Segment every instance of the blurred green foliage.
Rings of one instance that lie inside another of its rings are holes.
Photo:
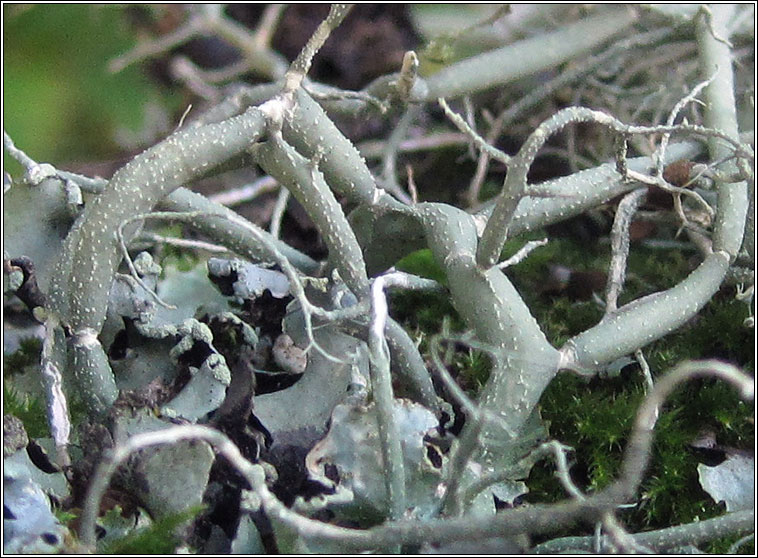
[[[430,249],[426,248],[410,253],[395,264],[396,269],[417,275],[423,277],[435,280],[447,286],[447,282],[444,270],[437,264]]]
[[[121,150],[114,140],[114,132],[122,126],[134,132],[144,126],[144,108],[150,103],[171,104],[170,96],[146,76],[139,65],[131,66],[117,74],[111,74],[106,67],[109,60],[131,49],[136,41],[127,19],[124,5],[46,4],[37,5],[3,4],[3,61],[4,127],[19,148],[39,162],[49,161],[58,164],[73,161],[95,161],[119,155]],[[20,166],[5,154],[5,169],[15,172]]]

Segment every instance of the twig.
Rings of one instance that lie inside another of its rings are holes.
[[[288,203],[290,195],[289,191],[285,188],[280,188],[272,213],[269,231],[274,239],[279,237],[282,219]]]
[[[606,490],[584,500],[550,506],[535,506],[512,510],[491,518],[482,518],[473,524],[468,517],[423,522],[400,520],[363,530],[347,529],[308,519],[287,509],[266,487],[264,469],[246,460],[232,442],[222,434],[207,427],[195,425],[174,426],[161,431],[136,435],[107,452],[90,481],[80,523],[80,536],[83,543],[93,550],[95,543],[95,524],[102,497],[118,465],[134,452],[157,445],[193,439],[207,441],[242,474],[260,498],[269,517],[283,521],[307,540],[323,540],[339,543],[341,549],[368,549],[400,544],[415,544],[422,542],[465,540],[523,532],[539,533],[558,528],[581,517],[602,517],[618,498],[627,498],[637,487],[648,462],[653,429],[659,408],[674,388],[681,382],[700,375],[715,375],[733,384],[741,390],[743,397],[752,398],[754,391],[752,379],[730,365],[716,361],[703,361],[682,364],[662,378],[646,398],[638,412],[631,437],[622,462],[622,472],[619,480]],[[754,511],[749,510],[724,517],[649,534],[634,535],[636,543],[647,537],[667,537],[668,544],[675,540],[674,534],[683,531],[690,538],[721,533],[724,525],[740,527],[748,520],[752,526]]]
[[[414,51],[407,51],[404,55],[400,72],[396,80],[390,84],[395,88],[397,95],[401,101],[406,102],[410,99],[412,90],[418,76],[419,59]]]
[[[511,162],[511,157],[500,150],[492,146],[469,126],[464,119],[452,111],[444,98],[439,98],[438,102],[448,117],[456,126],[461,132],[469,136],[477,147],[491,157],[507,165]]]
[[[709,150],[711,160],[718,160],[729,155],[731,150],[723,141],[739,143],[739,126],[737,121],[735,92],[735,82],[732,64],[732,52],[728,45],[717,38],[727,33],[727,27],[736,6],[725,4],[712,6],[707,17],[696,17],[696,36],[698,43],[701,74],[706,77],[715,74],[713,81],[705,88],[703,98],[708,108],[704,113],[704,122],[709,126],[722,132],[723,139],[714,135],[709,138]],[[717,181],[718,201],[718,218],[714,225],[713,246],[714,250],[723,250],[730,255],[730,259],[735,258],[743,243],[748,203],[748,189],[746,183],[728,184]],[[753,161],[753,156],[748,155],[744,158],[749,161]],[[741,157],[744,155],[735,150],[735,154]],[[727,174],[731,174],[731,169],[727,168]]]
[[[606,314],[617,311],[617,302],[625,281],[627,259],[629,251],[629,229],[637,208],[643,200],[647,192],[647,189],[638,189],[626,195],[618,205],[611,232],[611,245],[612,253],[606,287]]]
[[[333,4],[328,15],[319,25],[297,57],[290,66],[285,75],[285,83],[281,95],[286,97],[294,93],[300,86],[303,80],[309,71],[313,58],[326,41],[334,29],[339,25],[349,12],[352,6],[347,4]]]
[[[528,109],[536,105],[557,90],[600,67],[612,58],[637,46],[652,44],[665,38],[672,33],[671,29],[660,29],[624,40],[607,49],[602,53],[588,58],[583,62],[563,72],[558,76],[524,95],[500,114],[491,125],[485,140],[487,144],[492,145],[501,134],[502,130]],[[481,154],[477,164],[477,168],[467,191],[467,200],[470,206],[475,206],[478,202],[480,189],[487,173],[490,156],[486,151]]]
[[[439,291],[444,290],[444,286],[435,280],[421,277],[408,273],[396,270],[393,268],[383,275],[382,275],[385,288],[400,288],[410,290],[420,290]]]
[[[512,158],[498,201],[483,233],[477,252],[477,263],[485,268],[495,264],[508,233],[509,225],[517,205],[527,191],[527,173],[539,150],[549,137],[569,124],[583,122],[594,122],[607,127],[617,133],[628,135],[674,132],[687,132],[726,141],[738,156],[751,158],[753,153],[752,149],[719,130],[695,125],[683,124],[668,126],[632,126],[624,124],[615,118],[604,113],[581,107],[570,107],[560,111],[539,125],[522,146],[517,155]]]
[[[635,353],[635,358],[639,364],[645,380],[648,391],[652,390],[654,386],[654,382],[650,368],[640,348]]]
[[[654,554],[652,550],[638,543],[631,534],[626,531],[619,522],[613,513],[607,512],[603,518],[602,523],[607,533],[614,552],[625,554]]]
[[[303,83],[303,89],[316,100],[327,101],[354,100],[361,101],[367,105],[375,107],[381,114],[385,114],[389,109],[390,104],[369,93],[361,91],[353,91],[345,90],[324,86],[317,88],[312,83]]]
[[[721,35],[721,29],[717,30],[713,20],[714,16],[712,10],[706,5],[701,6],[699,11],[703,18],[713,38],[717,41],[724,44],[727,48],[732,49],[733,45],[727,37]]]
[[[701,376],[712,376],[728,382],[738,389],[742,398],[746,400],[752,400],[754,396],[753,380],[734,366],[717,360],[689,361],[679,365],[658,380],[653,389],[649,392],[638,410],[630,439],[624,454],[619,481],[617,481],[617,490],[627,498],[631,497],[639,484],[650,460],[650,448],[653,437],[653,429],[665,400],[682,383]]]
[[[465,134],[450,132],[442,132],[437,134],[416,138],[411,138],[405,139],[398,144],[397,149],[399,153],[411,153],[428,150],[443,149],[448,147],[461,145],[469,142],[469,137]],[[385,142],[377,140],[367,140],[356,144],[362,156],[368,159],[377,159],[383,156]]]
[[[513,256],[497,264],[498,269],[504,269],[511,266],[516,265],[525,259],[535,248],[546,245],[548,242],[548,238],[534,241],[529,241],[522,246]]]
[[[3,131],[4,141],[4,149],[26,169],[24,179],[27,183],[34,186],[39,184],[47,178],[58,178],[65,190],[74,190],[66,197],[81,197],[79,189],[96,194],[100,193],[109,181],[99,178],[92,178],[82,175],[58,169],[47,163],[38,163],[31,158],[22,150],[17,148],[7,132]]]
[[[278,23],[282,16],[284,11],[288,6],[284,4],[268,4],[265,7],[258,24],[253,34],[253,36],[259,50],[262,50],[269,47]]]
[[[186,440],[195,440],[204,441],[212,445],[218,453],[222,455],[242,474],[255,490],[260,491],[265,488],[265,474],[260,465],[254,465],[244,458],[237,447],[223,434],[205,426],[194,425],[172,426],[162,430],[134,435],[122,443],[116,438],[116,446],[110,450],[106,450],[89,483],[80,521],[79,534],[81,542],[92,551],[95,551],[96,538],[95,525],[100,507],[100,503],[112,477],[119,465],[133,453],[155,446],[173,444]]]
[[[5,130],[3,130],[4,149],[26,169],[30,169],[38,164],[33,160],[23,151],[17,148],[11,138]]]
[[[750,534],[745,536],[736,541],[727,551],[727,554],[736,554],[742,545],[755,539],[755,533]]]
[[[560,481],[564,489],[571,497],[579,501],[585,500],[585,496],[574,483],[571,478],[568,464],[566,458],[566,453],[573,449],[556,441],[551,441],[542,445],[539,449],[543,451],[551,451],[553,455],[556,466],[556,475]]]
[[[188,20],[172,32],[159,38],[139,44],[132,50],[112,60],[109,64],[109,70],[115,73],[136,62],[163,54],[195,37],[214,33],[241,51],[243,55],[242,59],[218,71],[203,72],[184,63],[178,70],[191,70],[182,76],[191,76],[190,82],[201,85],[200,90],[208,93],[208,83],[224,81],[246,72],[252,72],[274,79],[282,76],[286,68],[286,61],[268,46],[271,31],[268,27],[260,28],[252,34],[250,30],[224,15],[224,7],[220,5],[192,6]],[[279,17],[273,8],[261,23],[268,25]]]
[[[698,84],[684,97],[678,101],[671,111],[665,125],[672,126],[682,109],[690,102],[696,99],[698,94],[715,79],[716,75],[715,73],[706,80]],[[654,156],[656,161],[656,175],[663,176],[664,167],[665,153],[667,147],[670,139],[670,133],[663,133],[661,139],[659,146]]]
[[[269,176],[265,176],[251,183],[232,190],[228,190],[213,194],[208,197],[210,201],[230,207],[248,202],[253,200],[262,194],[274,191],[278,186],[277,180]]]
[[[221,89],[211,83],[213,81],[208,75],[186,56],[177,55],[170,61],[170,69],[172,78],[184,84],[191,92],[209,102],[216,103],[219,101],[222,94]]]
[[[376,407],[379,439],[386,473],[384,477],[389,503],[389,515],[391,519],[401,519],[405,511],[405,473],[402,448],[395,418],[389,351],[384,333],[388,315],[387,303],[384,291],[384,279],[380,276],[373,281],[371,292],[371,323],[369,329],[369,347],[372,393]]]
[[[415,183],[414,176],[413,168],[410,164],[406,164],[406,169],[408,189],[411,197],[411,205],[415,205],[418,201],[418,191]]]
[[[495,413],[482,408],[472,401],[451,376],[439,354],[439,344],[443,339],[442,335],[434,335],[430,341],[430,353],[437,373],[451,397],[461,406],[466,415],[468,430],[464,436],[459,437],[450,458],[445,493],[439,507],[445,515],[458,516],[464,512],[464,503],[491,484],[489,477],[483,482],[476,481],[464,490],[463,480],[464,472],[475,452],[479,449],[480,437],[486,425],[495,424],[512,435],[513,433],[508,423]],[[473,348],[486,350],[497,360],[497,351],[473,340],[445,335],[446,341],[464,342]]]
[[[144,59],[156,56],[171,49],[176,46],[183,43],[201,33],[203,26],[203,15],[196,13],[190,16],[189,20],[174,31],[159,38],[148,42],[144,42],[138,45],[134,49],[111,60],[108,66],[109,71],[113,73],[118,73],[130,65]]]
[[[719,517],[697,521],[693,523],[628,535],[637,543],[660,552],[685,545],[696,545],[717,538],[750,531],[754,529],[754,509],[737,512],[729,513]],[[604,549],[593,549],[594,537],[565,537],[556,539],[538,545],[529,552],[536,554],[556,554],[564,552],[594,551],[600,554]],[[751,534],[741,539],[742,544],[755,535]],[[735,554],[738,547],[732,548],[726,554]]]
[[[126,225],[132,222],[141,220],[140,216],[128,219],[119,224],[116,232],[119,244],[121,248],[123,257],[125,260],[130,271],[132,277],[138,285],[144,289],[155,301],[163,307],[172,310],[177,307],[163,301],[157,293],[147,285],[144,282],[139,275],[129,254],[124,237],[123,230]]]
[[[397,178],[397,155],[398,147],[408,130],[413,121],[420,112],[420,107],[412,106],[407,109],[397,124],[394,128],[386,142],[383,155],[382,174],[384,188],[405,204],[411,204],[412,200],[402,189],[398,183]]]
[[[59,335],[60,329],[56,318],[49,315],[45,321],[45,337],[43,343],[41,359],[41,372],[46,394],[48,422],[57,453],[56,460],[63,469],[71,464],[68,448],[70,438],[71,426],[67,399],[62,388],[63,384],[62,370],[66,363],[61,361],[61,352],[66,349],[60,345],[66,341]]]
[[[142,231],[135,241],[144,240],[149,242],[165,244],[182,248],[199,250],[214,253],[228,253],[231,251],[226,247],[198,240],[169,237]]]

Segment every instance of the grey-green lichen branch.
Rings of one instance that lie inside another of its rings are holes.
[[[662,552],[688,546],[695,546],[725,536],[732,536],[751,531],[754,527],[755,514],[753,510],[744,510],[727,514],[719,517],[697,521],[692,523],[629,535],[636,543],[656,552]],[[566,537],[556,539],[536,546],[529,552],[537,554],[577,553],[597,550],[595,537]],[[608,552],[605,541],[601,539],[599,552]]]
[[[568,125],[583,122],[593,122],[609,128],[618,134],[628,135],[641,134],[668,133],[677,131],[694,133],[723,140],[731,146],[734,154],[750,160],[754,156],[751,148],[740,143],[738,138],[731,137],[720,130],[687,124],[649,127],[627,125],[607,114],[582,107],[570,107],[560,111],[544,122],[532,133],[516,155],[510,162],[509,171],[504,182],[502,191],[483,233],[477,254],[477,261],[480,266],[488,267],[496,263],[503,245],[508,236],[510,224],[520,200],[530,194],[527,182],[527,173],[539,150],[550,136],[561,130]],[[741,243],[742,232],[733,231],[738,234]]]
[[[393,414],[393,403],[394,399],[390,369],[390,355],[385,336],[388,313],[386,298],[384,292],[384,279],[380,277],[374,280],[371,290],[371,325],[369,329],[369,349],[371,357],[371,385],[373,398],[376,405],[378,430],[383,459],[386,471],[385,480],[390,510],[389,519],[399,519],[403,517],[406,507],[405,485],[406,481],[402,454],[401,441]]]
[[[352,6],[349,4],[333,4],[327,17],[321,22],[316,30],[291,65],[285,76],[285,84],[282,91],[283,96],[294,92],[299,88],[308,72],[312,63],[313,58],[326,41],[331,33],[343,20],[348,14]]]
[[[174,190],[244,152],[266,131],[266,123],[271,117],[270,111],[253,107],[241,114],[222,121],[180,130],[133,160],[117,172],[106,187],[86,208],[84,213],[67,236],[51,282],[48,310],[58,317],[62,326],[70,332],[75,374],[92,394],[88,401],[97,409],[104,410],[115,400],[117,392],[107,359],[97,336],[103,325],[111,282],[122,255],[116,228],[133,216],[145,213]],[[350,9],[344,6],[335,6],[301,55],[291,67],[283,91],[284,97],[290,97],[299,86],[315,53]],[[136,223],[124,231],[123,240],[128,243],[142,227]]]
[[[734,9],[732,5],[715,5],[709,9],[712,15],[709,19],[705,11],[701,13],[696,22],[696,32],[700,54],[699,59],[702,73],[705,78],[713,77],[704,92],[707,109],[704,115],[706,125],[724,133],[724,138],[713,137],[709,138],[709,149],[712,160],[718,160],[730,154],[729,147],[720,139],[739,141],[739,132],[736,113],[734,73],[732,66],[732,51],[721,37],[728,37],[727,26]],[[748,203],[748,198],[747,185],[744,181],[731,183],[721,180],[717,184],[719,212],[722,216],[714,225],[714,245],[727,251],[733,260],[742,245]],[[734,169],[736,163],[732,162],[725,170]],[[748,156],[746,160],[754,165],[754,157]]]
[[[60,315],[63,323],[74,331],[85,328],[100,329],[104,319],[110,283],[121,256],[116,230],[117,225],[135,214],[144,213],[172,191],[241,152],[263,133],[264,118],[258,109],[251,109],[244,114],[225,122],[194,129],[181,130],[139,156],[118,171],[110,181],[108,187],[92,201],[65,240],[50,289],[50,310]],[[124,235],[127,242],[136,235],[139,227],[134,227]]]
[[[675,384],[695,375],[714,374],[735,383],[750,397],[748,385],[733,367],[715,362],[682,365],[652,388],[638,415],[618,482],[597,494],[584,494],[570,482],[563,445],[541,443],[532,422],[546,386],[564,369],[592,375],[610,361],[639,350],[694,317],[721,286],[744,242],[747,182],[753,180],[753,149],[741,141],[737,128],[728,31],[730,8],[716,8],[696,20],[702,72],[708,79],[675,106],[665,126],[633,126],[600,111],[577,106],[561,110],[535,128],[516,155],[507,156],[450,109],[444,99],[469,95],[558,65],[599,46],[637,21],[641,12],[627,8],[605,10],[556,31],[465,59],[426,79],[418,73],[418,58],[409,51],[399,73],[382,77],[359,92],[346,92],[306,80],[314,57],[350,7],[336,4],[287,71],[275,56],[267,70],[281,82],[242,88],[119,170],[110,181],[92,180],[35,163],[4,136],[6,150],[25,167],[29,185],[57,179],[64,186],[73,216],[81,212],[81,189],[92,196],[64,241],[50,287],[43,365],[49,384],[49,415],[55,441],[64,453],[70,429],[61,382],[73,378],[94,415],[111,408],[119,393],[101,337],[114,278],[148,294],[151,290],[129,258],[127,249],[148,219],[169,219],[187,224],[222,248],[248,259],[278,264],[295,299],[287,311],[302,313],[306,342],[335,366],[346,365],[351,355],[331,354],[317,343],[313,332],[324,325],[351,335],[366,353],[388,504],[383,524],[367,529],[348,529],[310,519],[283,505],[266,484],[263,466],[250,463],[226,437],[208,428],[188,426],[121,440],[92,481],[81,530],[84,544],[94,545],[94,522],[101,496],[117,464],[135,450],[183,439],[204,440],[228,459],[248,481],[271,521],[286,525],[304,544],[335,543],[341,551],[397,549],[399,545],[547,532],[580,520],[602,522],[618,549],[661,548],[659,538],[628,534],[613,513],[634,496],[649,460],[652,429],[660,406]],[[389,315],[384,287],[431,289],[447,294],[470,332],[454,340],[490,354],[491,374],[475,398],[466,394],[455,383],[437,354],[438,340],[430,343],[438,377],[467,420],[461,433],[446,438],[451,450],[440,458],[436,517],[423,523],[406,519],[414,505],[408,483],[415,473],[406,466],[394,410],[399,389],[441,417],[450,409],[436,394],[429,368],[412,337]],[[621,195],[611,236],[612,254],[603,319],[554,348],[503,269],[527,257],[534,244],[499,264],[504,241],[522,233],[535,231]],[[398,191],[395,174],[398,147],[412,121],[437,99],[450,119],[482,152],[481,159],[496,158],[509,167],[499,197],[489,206],[474,214],[443,203],[421,202]],[[673,288],[619,305],[630,247],[630,223],[650,186],[689,197],[714,220],[713,235],[702,242],[703,262]],[[328,249],[328,260],[322,265],[228,209],[182,187],[213,172],[250,165],[253,160],[281,187],[281,201],[291,195],[302,205]],[[540,184],[527,184],[527,173],[550,135],[579,122],[600,124],[616,135],[616,161]],[[561,479],[572,500],[558,505],[516,509],[494,516],[491,494],[547,453],[555,457]],[[385,180],[378,180],[359,152],[326,112],[367,115],[379,106],[382,116],[394,107],[407,111],[383,148]],[[692,143],[666,145],[672,133],[708,139],[717,201],[665,183],[663,162],[693,156],[700,150]],[[147,338],[182,337],[174,358],[199,337],[212,347],[211,331],[193,319],[180,326],[155,326],[139,317],[136,329]],[[419,248],[428,248],[445,277],[444,284],[391,271],[397,260]],[[203,24],[244,49],[247,41],[216,7],[202,11]],[[627,158],[627,145],[634,135],[662,135],[659,158]],[[703,88],[705,124],[674,123],[675,114]],[[144,52],[147,56],[200,31],[192,19],[187,28]],[[519,111],[564,82],[567,73],[518,106]],[[261,52],[270,52],[265,28],[253,34]],[[729,532],[741,532],[745,517],[730,516]],[[134,278],[115,274],[125,255]],[[643,39],[650,42],[671,32],[665,28]],[[681,532],[695,540],[702,534],[690,527]],[[333,298],[324,306],[313,292]],[[487,511],[473,522],[468,513]],[[271,22],[282,12],[271,9]]]
[[[429,520],[424,522],[405,520],[390,521],[368,529],[354,529],[336,526],[310,519],[288,508],[268,489],[264,467],[249,462],[226,436],[210,428],[196,425],[175,426],[159,431],[136,435],[116,445],[101,462],[90,484],[80,526],[80,537],[83,544],[93,548],[95,541],[95,521],[102,497],[116,468],[134,452],[157,445],[174,444],[183,440],[196,440],[208,443],[238,471],[242,474],[258,497],[261,505],[270,518],[285,523],[308,542],[319,541],[337,544],[343,552],[393,547],[399,544],[419,544],[423,542],[443,542],[475,539],[494,536],[512,536],[524,533],[548,533],[581,520],[596,521],[634,495],[648,463],[654,427],[661,406],[674,388],[684,381],[703,375],[713,375],[733,385],[739,390],[743,398],[752,399],[754,391],[752,380],[734,367],[715,361],[684,363],[668,373],[646,398],[638,413],[623,460],[619,479],[609,487],[594,495],[554,505],[538,505],[508,510],[495,516],[478,518],[474,523],[467,517]],[[732,519],[722,519],[721,528],[710,527],[703,530],[714,536],[715,532],[723,533],[723,523],[732,532],[743,533],[748,519],[752,522],[752,512]],[[690,528],[691,535],[697,537],[697,528]]]
[[[522,76],[553,67],[565,61],[579,56],[606,41],[632,24],[637,17],[633,10],[622,7],[586,18],[557,31],[529,39],[472,57],[449,66],[428,79],[427,84],[429,91],[427,99],[434,100],[440,97],[452,98],[493,87],[516,79]]]

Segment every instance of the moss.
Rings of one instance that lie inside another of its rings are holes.
[[[174,553],[181,539],[177,534],[180,526],[193,519],[203,510],[203,506],[199,506],[174,514],[168,515],[157,520],[148,527],[133,532],[121,539],[108,544],[102,553],[119,555],[134,554],[163,554]]]
[[[676,363],[677,355],[686,354],[691,358],[717,358],[728,361],[752,371],[754,342],[752,330],[743,326],[742,321],[748,316],[748,307],[738,301],[726,289],[708,303],[699,314],[681,329],[654,343],[650,347],[648,360],[652,370],[663,370]]]
[[[624,519],[640,528],[660,528],[721,515],[723,512],[700,487],[697,471],[698,461],[689,449],[689,445],[697,435],[696,426],[688,418],[689,405],[678,405],[672,401],[669,405],[672,410],[662,414],[657,423],[651,464],[639,490],[639,505],[625,514]]]
[[[632,533],[723,515],[724,510],[700,486],[697,472],[698,458],[689,445],[706,429],[714,432],[720,445],[745,449],[753,446],[754,432],[751,406],[740,400],[735,391],[723,382],[707,379],[686,383],[673,394],[657,422],[651,461],[638,492],[637,506],[621,511],[620,518]],[[587,380],[567,374],[559,375],[548,387],[539,402],[551,436],[575,448],[572,478],[582,490],[594,492],[615,481],[634,418],[645,393],[645,382],[638,365],[628,365],[616,377]],[[595,300],[577,301],[561,295],[547,296],[541,292],[549,265],[558,264],[580,271],[607,270],[610,254],[606,245],[589,248],[574,240],[559,237],[534,250],[528,258],[506,271],[552,343],[559,347],[570,337],[599,322],[604,310]],[[720,358],[752,370],[753,364],[753,331],[741,325],[748,312],[746,305],[734,300],[731,287],[716,295],[687,325],[642,349],[655,378],[686,359]],[[664,250],[633,246],[629,256],[627,280],[619,304],[674,286],[693,270],[693,262],[679,250]],[[405,293],[393,296],[393,315],[422,336],[440,331],[443,320],[449,315],[454,332],[464,327],[445,295]],[[460,346],[447,362],[451,373],[474,396],[490,375],[487,355]],[[527,482],[531,493],[525,498],[531,502],[558,502],[568,497],[554,475],[554,464],[548,459],[534,467]],[[412,254],[410,271],[440,280],[428,254]],[[507,242],[502,258],[512,256],[526,241],[545,237],[541,233]],[[727,538],[710,546],[723,552],[737,538]],[[578,534],[576,530],[565,530],[562,535]]]
[[[704,545],[703,549],[707,554],[722,555],[734,552],[731,547],[739,541],[743,537],[737,536],[732,536],[715,539]],[[736,549],[738,554],[755,555],[755,544],[754,539],[745,542],[740,547]]]
[[[49,437],[50,435],[44,402],[27,394],[20,394],[6,382],[3,386],[3,413],[13,415],[21,420],[29,438],[36,438]]]
[[[181,272],[187,272],[193,270],[200,261],[196,251],[185,249],[169,244],[160,245],[160,263],[163,270],[162,277],[165,277],[165,270],[172,267]],[[183,238],[186,236],[182,224],[177,223],[161,227],[157,232],[161,236],[173,238]]]
[[[434,280],[447,285],[445,273],[443,269],[437,264],[430,249],[422,249],[411,253],[400,260],[394,265],[396,269]]]
[[[491,372],[492,364],[490,357],[484,352],[472,349],[460,351],[456,354],[456,362],[459,373],[459,381],[464,388],[469,388],[475,394],[479,392],[486,382]]]
[[[19,349],[10,355],[5,356],[3,373],[4,377],[3,390],[3,414],[13,414],[22,421],[27,433],[30,438],[46,437],[50,435],[48,427],[44,402],[39,398],[17,391],[11,384],[12,377],[17,374],[24,374],[28,368],[39,365],[42,348],[42,341],[35,337],[20,339]]]
[[[713,422],[713,416],[729,412],[730,420],[741,433],[734,436],[742,445],[751,444],[752,436],[751,412],[744,403],[739,403],[734,393],[720,383],[711,382],[706,386],[688,385],[678,391],[658,420],[650,465],[639,491],[638,505],[632,509],[623,511],[620,517],[632,532],[684,523],[721,515],[724,511],[700,488],[697,471],[698,461],[689,448],[702,426]],[[587,382],[572,376],[560,376],[548,387],[541,401],[542,415],[549,423],[550,436],[575,448],[575,462],[571,470],[574,482],[584,491],[594,492],[603,488],[616,479],[632,422],[644,394],[643,383],[626,372],[616,379],[603,382]],[[530,489],[529,501],[553,502],[565,499],[566,494],[553,476],[553,463],[543,462],[533,469],[528,482]]]
[[[40,362],[42,347],[42,341],[34,337],[21,339],[19,350],[5,357],[4,367],[3,404],[3,412],[13,415],[21,419],[30,438],[44,438],[50,436],[45,402],[43,396],[36,396],[26,393],[26,389],[20,391],[14,387],[14,376],[28,374],[35,376],[30,381],[39,377],[38,367]],[[77,425],[87,417],[87,409],[74,393],[67,396],[69,407],[70,419],[73,425]],[[18,383],[28,385],[26,380]]]
[[[397,320],[409,331],[423,332],[424,336],[439,332],[444,319],[448,316],[451,320],[451,327],[453,331],[460,331],[464,329],[464,323],[453,307],[448,296],[438,293],[411,291],[391,293],[388,298],[390,309],[390,314]]]
[[[599,490],[608,485],[616,476],[620,462],[621,452],[626,442],[634,415],[642,397],[641,382],[631,382],[625,387],[622,377],[604,382],[597,381],[589,382],[575,376],[561,375],[549,385],[540,402],[543,417],[549,424],[550,436],[576,449],[575,481],[583,490]]]
[[[631,531],[659,528],[722,515],[724,511],[700,487],[697,471],[698,460],[690,448],[690,444],[704,428],[713,428],[720,444],[735,447],[752,447],[754,436],[751,407],[740,400],[729,386],[714,380],[705,380],[690,383],[677,390],[658,420],[651,462],[639,491],[638,505],[620,516]],[[572,376],[559,377],[548,387],[541,401],[543,415],[550,423],[550,436],[575,448],[577,461],[572,470],[573,480],[584,490],[599,490],[616,478],[631,424],[643,394],[641,381],[628,377],[629,372],[618,379],[591,386]],[[558,501],[565,498],[564,492],[552,475],[553,465],[543,463],[534,469],[528,483],[532,492],[531,501]]]
[[[42,349],[42,341],[35,337],[27,337],[20,340],[19,348],[13,353],[4,357],[4,375],[9,374],[21,373],[26,367],[35,365],[39,363]]]
[[[639,491],[639,505],[622,513],[621,518],[632,532],[659,528],[720,515],[724,512],[699,486],[697,471],[698,460],[688,445],[705,429],[713,431],[719,444],[739,448],[752,447],[754,436],[751,406],[740,400],[734,390],[722,382],[706,379],[688,383],[676,391],[658,420],[651,463]],[[632,422],[644,394],[644,383],[637,365],[627,367],[616,378],[587,381],[570,375],[560,375],[549,385],[540,402],[543,416],[549,424],[550,436],[576,449],[572,478],[582,490],[597,491],[615,480]],[[523,262],[513,267],[508,272],[550,340],[559,346],[570,336],[597,322],[602,316],[602,309],[595,301],[575,302],[565,296],[549,297],[540,294],[548,264],[559,264],[582,271],[607,268],[608,251],[600,246],[590,250],[569,239],[556,239],[537,249]],[[741,324],[748,313],[746,306],[734,300],[730,289],[716,296],[690,323],[642,350],[655,378],[683,360],[701,358],[720,358],[752,370],[753,332]],[[637,246],[630,251],[627,282],[619,304],[673,286],[690,272],[692,264],[681,251],[648,249]],[[530,489],[529,501],[553,502],[566,499],[566,494],[553,474],[554,466],[547,459],[533,469],[528,481]],[[504,257],[508,257],[524,244],[524,238],[506,244]],[[542,238],[538,233],[528,239]]]
[[[74,526],[75,526],[74,521],[78,519],[79,515],[76,511],[63,509],[57,505],[53,505],[52,511],[55,517],[60,523],[73,530]]]

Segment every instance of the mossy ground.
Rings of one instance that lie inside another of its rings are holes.
[[[725,512],[699,485],[697,471],[698,457],[689,445],[706,429],[714,434],[719,445],[741,449],[754,447],[753,405],[741,401],[734,390],[722,382],[706,379],[687,383],[675,392],[658,420],[651,464],[638,493],[637,505],[621,512],[620,517],[632,533],[718,516]],[[539,404],[551,437],[576,449],[571,474],[579,488],[590,493],[603,488],[615,479],[636,412],[645,394],[645,381],[638,365],[630,363],[612,377],[589,380],[561,373],[548,387]],[[587,244],[572,238],[554,238],[545,246],[536,249],[527,259],[506,272],[519,290],[551,342],[559,347],[571,336],[595,324],[603,316],[603,308],[594,300],[572,300],[568,295],[548,296],[540,292],[550,264],[559,264],[578,271],[606,270],[611,252],[606,244],[598,243],[588,249]],[[748,372],[753,369],[753,330],[742,325],[749,312],[746,305],[734,299],[734,287],[724,287],[695,318],[673,333],[642,349],[654,378],[686,359],[719,358],[736,364]],[[629,276],[620,303],[673,286],[690,272],[693,262],[682,250],[646,248],[632,245],[628,264]],[[464,326],[444,295],[409,293],[392,296],[394,314],[422,339],[422,351],[428,346],[423,340],[438,332],[446,316],[452,328],[460,331]],[[487,358],[477,351],[461,350],[452,358],[450,367],[473,395],[486,380],[489,370]],[[527,482],[530,489],[529,502],[555,502],[567,497],[554,475],[553,463],[545,461],[535,466]],[[430,254],[422,250],[403,261],[401,267],[439,279],[439,271],[429,261]],[[736,538],[715,540],[707,547],[710,552],[727,550]],[[525,243],[525,238],[510,241],[503,252],[507,258]],[[530,239],[543,238],[545,234],[533,234]],[[741,552],[752,550],[745,545]]]

